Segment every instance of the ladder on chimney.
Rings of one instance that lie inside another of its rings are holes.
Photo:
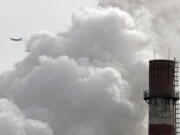
[[[178,102],[177,101],[175,108],[175,133],[176,135],[180,135],[180,107]]]
[[[179,66],[179,62],[175,61],[175,65],[174,74],[174,88],[178,87],[178,72]]]
[[[180,105],[178,101],[177,100],[175,107],[175,135],[180,135]],[[178,76],[179,62],[178,62],[175,60],[174,59],[175,63],[174,76],[174,87],[176,91],[176,87],[178,87]]]

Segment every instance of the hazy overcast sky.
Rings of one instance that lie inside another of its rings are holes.
[[[5,71],[12,67],[15,62],[22,59],[25,55],[25,50],[24,43],[22,42],[14,42],[10,41],[9,37],[17,37],[21,36],[25,38],[26,38],[30,35],[35,32],[44,31],[50,31],[55,33],[69,26],[71,22],[71,19],[72,13],[77,11],[81,8],[86,7],[94,8],[97,4],[97,0],[13,0],[15,1],[9,0],[0,0],[0,41],[1,39],[0,48],[0,72]]]

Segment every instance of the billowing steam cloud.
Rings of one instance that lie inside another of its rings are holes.
[[[3,125],[4,135],[10,135],[17,132],[18,135],[77,135],[143,135],[147,133],[147,129],[145,125],[145,119],[147,115],[146,105],[143,101],[142,93],[143,89],[147,87],[147,60],[153,56],[152,51],[155,48],[159,50],[167,46],[170,41],[176,46],[176,40],[171,34],[175,34],[179,31],[172,29],[174,25],[178,25],[176,18],[172,16],[173,21],[168,21],[173,12],[164,13],[162,12],[174,7],[173,3],[167,7],[165,0],[158,8],[153,5],[160,3],[156,1],[137,0],[130,3],[128,0],[100,0],[98,5],[103,6],[96,9],[84,9],[72,15],[72,26],[65,31],[62,31],[57,34],[46,32],[35,33],[29,39],[26,44],[27,51],[28,55],[21,61],[16,64],[14,70],[4,73],[0,77],[0,95],[2,99],[0,103],[0,130],[1,128],[1,118],[8,124]],[[159,51],[160,57],[165,55],[164,50]]]
[[[180,23],[179,25],[180,13],[179,15],[180,10],[179,5],[180,5],[180,1],[176,0],[172,1],[168,0],[157,0],[159,1],[154,0],[148,1],[150,0],[99,0],[99,6],[107,7],[111,6],[116,7],[118,7],[129,13],[133,16],[134,20],[136,23],[136,28],[144,32],[148,35],[150,41],[151,47],[151,48],[156,49],[161,57],[163,56],[163,57],[167,58],[168,47],[172,47],[171,48],[176,57],[179,55],[179,46],[180,42],[179,39]]]
[[[53,135],[53,133],[52,131],[47,124],[43,123],[40,122],[35,120],[27,119],[25,117],[19,108],[15,105],[6,99],[1,99],[0,102],[0,134],[5,135]]]

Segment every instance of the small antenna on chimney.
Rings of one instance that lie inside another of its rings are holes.
[[[155,49],[154,52],[154,58],[155,60],[156,53]]]
[[[170,47],[168,47],[168,58],[170,61]]]

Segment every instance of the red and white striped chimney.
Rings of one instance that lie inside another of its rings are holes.
[[[176,112],[177,111],[176,104],[179,99],[179,94],[175,89],[178,80],[177,77],[178,67],[176,67],[177,63],[175,60],[152,60],[150,61],[149,62],[149,90],[145,91],[144,94],[144,99],[149,105],[149,125],[148,134],[151,135],[176,135],[176,127],[177,123]]]

